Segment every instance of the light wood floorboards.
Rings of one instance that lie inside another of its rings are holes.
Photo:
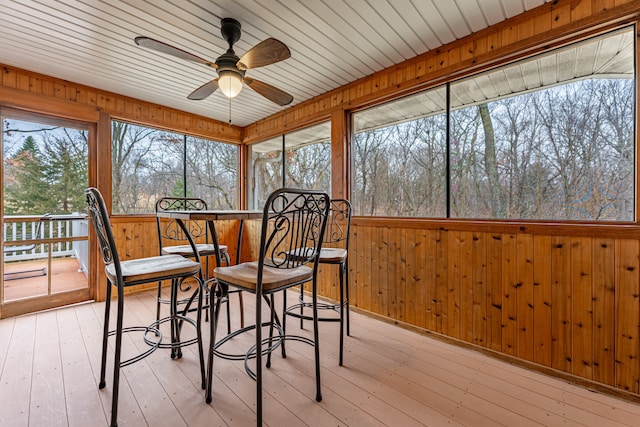
[[[482,426],[637,426],[640,421],[640,405],[590,391],[547,376],[505,363],[478,352],[449,344],[352,312],[352,337],[345,337],[345,366],[338,367],[338,324],[321,323],[322,403],[314,400],[313,348],[302,343],[288,342],[286,360],[275,354],[271,369],[264,370],[265,404],[265,423],[270,426]],[[105,390],[98,390],[100,342],[104,303],[90,303],[0,321],[0,426],[107,426],[110,410],[110,374]],[[200,385],[197,354],[193,345],[185,350],[183,359],[171,360],[168,350],[160,349],[146,359],[124,368],[120,391],[119,426],[250,426],[255,424],[255,384],[245,373],[242,363],[215,359],[214,401],[207,406]],[[154,293],[126,296],[125,324],[149,324],[155,316]],[[145,347],[134,333],[124,338],[125,352],[131,354]],[[245,297],[247,320],[253,311],[252,295]],[[248,335],[234,339],[233,347],[249,343],[252,338]],[[288,319],[289,332],[300,329],[297,321]],[[227,329],[222,315],[219,334]],[[238,316],[232,313],[232,324],[237,328]],[[233,295],[232,308],[237,311],[237,299]]]

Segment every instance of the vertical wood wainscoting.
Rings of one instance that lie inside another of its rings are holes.
[[[640,355],[640,243],[638,226],[591,226],[499,224],[472,222],[401,220],[354,218],[350,254],[351,306],[488,349],[559,372],[563,372],[602,385],[614,387],[610,391],[634,398],[639,397]],[[336,299],[335,280],[324,272],[321,293]]]

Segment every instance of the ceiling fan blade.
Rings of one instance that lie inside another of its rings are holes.
[[[283,106],[287,105],[293,101],[293,97],[289,94],[275,87],[263,82],[250,78],[244,78],[244,83],[261,95],[275,103],[279,105]]]
[[[147,37],[140,36],[135,38],[134,40],[137,45],[180,58],[186,60],[203,64],[217,69],[217,65],[214,62],[208,61],[195,55],[160,41]]]
[[[260,67],[272,64],[288,58],[291,56],[290,50],[288,48],[285,44],[273,38],[269,38],[254,46],[241,57],[237,63],[237,67],[242,70]]]
[[[209,96],[218,89],[218,78],[210,81],[204,84],[195,90],[190,94],[186,97],[191,100],[203,100]]]

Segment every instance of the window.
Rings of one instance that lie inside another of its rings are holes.
[[[446,91],[443,86],[420,94],[354,114],[353,120],[355,133],[352,139],[352,168],[353,186],[352,203],[355,215],[440,217],[446,215],[446,113]]]
[[[204,139],[187,136],[186,141],[186,190],[183,194],[204,199],[210,209],[236,209],[238,205],[238,175],[239,153],[238,146]]]
[[[112,204],[113,214],[128,214],[152,213],[157,199],[164,196],[196,197],[205,199],[211,209],[237,209],[238,157],[238,146],[118,121],[112,121],[112,183],[113,187]]]
[[[354,114],[353,161],[353,200],[355,212],[361,215],[416,216],[464,218],[573,220],[578,221],[634,221],[635,48],[633,29],[624,29],[477,75],[403,99]]]
[[[251,160],[251,189],[250,193],[252,197],[248,204],[257,210],[264,205],[269,194],[278,188],[284,186],[283,177],[282,147],[283,143],[283,137],[278,137],[250,146]]]
[[[253,196],[250,203],[256,210],[263,206],[269,194],[276,189],[282,186],[307,189],[319,189],[330,193],[331,179],[330,175],[331,167],[331,135],[330,122],[323,123],[252,145],[250,148],[252,185],[249,193]],[[284,163],[282,157],[283,147],[285,154]]]

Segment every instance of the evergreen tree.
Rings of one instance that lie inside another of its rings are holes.
[[[65,128],[65,134],[54,136],[47,140],[45,173],[50,186],[48,202],[48,212],[59,213],[68,213],[84,211],[86,204],[84,189],[87,184],[87,171],[86,134],[82,132],[75,132],[71,134]]]
[[[41,154],[33,137],[28,136],[19,150],[12,156],[5,160],[5,190],[4,211],[5,215],[26,215],[43,214],[48,211],[49,201],[49,188]]]

